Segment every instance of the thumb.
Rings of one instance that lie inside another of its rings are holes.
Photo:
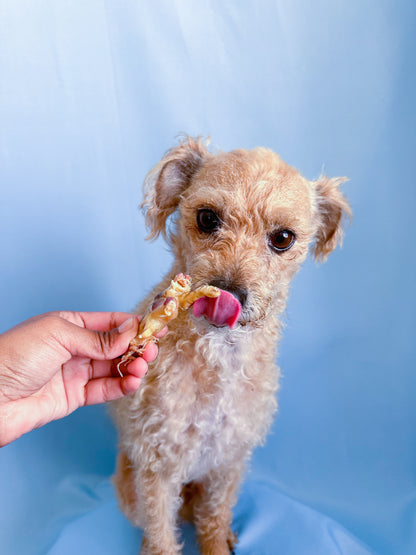
[[[69,322],[68,323],[71,329],[67,336],[68,340],[66,345],[73,356],[82,356],[98,360],[111,360],[120,356],[126,352],[130,342],[137,334],[139,321],[137,316],[132,316],[122,323],[120,326],[109,331],[95,331],[80,327]]]

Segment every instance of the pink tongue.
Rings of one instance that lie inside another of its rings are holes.
[[[218,326],[228,325],[232,329],[238,320],[241,312],[241,303],[230,293],[221,289],[220,296],[214,298],[204,297],[197,300],[193,305],[193,313],[195,317],[205,316],[209,322]]]

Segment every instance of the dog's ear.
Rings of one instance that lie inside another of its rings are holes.
[[[144,184],[144,200],[142,207],[146,214],[146,224],[150,230],[149,239],[154,239],[161,233],[166,237],[166,220],[177,208],[182,194],[190,184],[192,177],[200,168],[205,158],[212,156],[206,148],[207,141],[205,142],[200,138],[185,137],[179,145],[169,150],[162,159],[146,176]]]
[[[322,176],[317,181],[312,183],[315,190],[316,206],[316,221],[317,223],[312,252],[316,260],[324,262],[328,256],[337,246],[342,244],[343,232],[343,221],[346,217],[350,218],[352,215],[351,209],[346,199],[339,188],[347,179],[346,177],[333,178]]]

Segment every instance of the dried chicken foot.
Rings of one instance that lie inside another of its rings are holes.
[[[184,310],[188,309],[194,302],[203,297],[217,298],[220,294],[220,290],[216,287],[207,285],[206,286],[202,286],[194,290],[182,295],[178,298],[180,308]]]
[[[157,339],[156,334],[162,330],[167,324],[178,316],[179,309],[184,310],[188,309],[195,301],[203,297],[209,297],[214,298],[220,296],[220,290],[214,286],[205,285],[191,291],[191,277],[182,273],[174,278],[167,289],[155,297],[152,304],[145,313],[142,320],[140,321],[138,333],[134,339],[130,342],[128,350],[117,365],[117,369],[121,377],[123,376],[120,366],[128,364],[138,357],[143,354],[146,346],[149,342],[157,343]]]

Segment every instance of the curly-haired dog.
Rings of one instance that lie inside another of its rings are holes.
[[[119,433],[120,452],[114,479],[121,507],[131,521],[145,530],[141,553],[167,555],[180,553],[176,528],[179,514],[194,520],[202,554],[220,555],[232,552],[236,539],[231,529],[232,509],[246,463],[254,447],[264,440],[277,406],[275,396],[278,386],[279,370],[275,363],[277,342],[279,338],[279,316],[284,312],[290,282],[307,255],[310,246],[315,257],[323,261],[342,239],[342,219],[351,212],[339,188],[344,179],[322,177],[313,183],[305,179],[271,150],[263,148],[211,154],[201,140],[187,138],[178,146],[171,149],[145,180],[146,221],[154,238],[161,233],[168,237],[175,257],[172,269],[165,278],[137,308],[141,314],[157,293],[165,289],[176,274],[183,272],[191,275],[194,286],[210,284],[232,293],[242,306],[238,321],[233,329],[223,325],[228,315],[208,313],[197,319],[191,311],[184,311],[170,324],[168,333],[160,342],[159,353],[137,393],[116,402],[114,411]],[[167,218],[174,215],[170,229],[166,230]],[[225,306],[224,313],[235,309]]]

